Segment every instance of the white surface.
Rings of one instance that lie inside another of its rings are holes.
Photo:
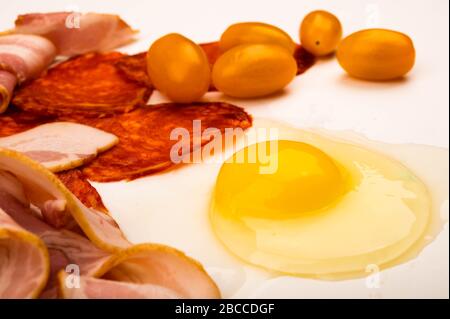
[[[297,127],[308,127],[355,131],[375,140],[393,143],[418,143],[449,148],[449,72],[449,2],[445,0],[402,0],[364,1],[358,0],[318,1],[274,0],[182,1],[157,0],[149,1],[11,1],[1,0],[0,29],[9,29],[18,13],[72,10],[118,13],[134,27],[141,30],[140,41],[124,49],[127,53],[135,53],[147,49],[153,40],[169,32],[180,32],[198,42],[215,41],[230,23],[242,21],[262,21],[272,23],[284,29],[297,39],[298,27],[303,16],[313,9],[327,9],[335,13],[343,24],[345,34],[368,27],[382,27],[395,29],[410,35],[415,44],[417,55],[416,65],[406,80],[387,83],[371,83],[354,80],[346,76],[334,59],[322,61],[294,81],[284,93],[272,98],[247,101],[230,100],[253,115],[283,120]],[[238,294],[234,294],[244,279],[248,280],[248,287],[266,277],[264,273],[251,268],[239,270],[231,269],[225,279],[228,283],[226,295],[242,297],[370,297],[448,297],[448,228],[413,264],[395,268],[382,274],[387,286],[395,286],[396,289],[382,289],[388,293],[368,289],[362,280],[330,283],[292,278],[280,278],[267,281],[258,290],[241,288]],[[177,180],[166,177],[154,176],[130,183],[124,188],[119,184],[100,185],[99,190],[116,218],[132,240],[156,239],[143,228],[154,220],[168,234],[160,240],[172,244],[199,259],[202,240],[211,240],[210,229],[204,234],[191,233],[185,228],[185,240],[171,240],[170,232],[184,229],[170,214],[172,209],[183,209],[183,201],[198,196],[198,212],[194,217],[208,230],[205,207],[209,194],[198,192],[187,182],[183,194],[172,193],[173,200],[165,207],[152,204],[152,187],[166,187],[168,194]],[[215,264],[214,259],[230,258],[230,264],[235,261],[214,245],[218,249],[202,260],[209,269],[221,267],[223,272],[225,265]],[[192,180],[197,178],[198,168],[192,168],[186,175],[192,174]],[[213,99],[225,99],[214,94],[207,97]],[[152,97],[152,103],[160,98],[157,94]],[[408,272],[407,268],[415,268],[415,272]],[[435,169],[446,171],[444,166]]]

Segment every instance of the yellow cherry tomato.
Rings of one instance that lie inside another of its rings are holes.
[[[195,43],[180,34],[168,34],[154,42],[147,53],[147,71],[153,85],[157,89],[165,94],[174,102],[185,103],[196,101],[206,93],[210,84],[210,66],[204,51]]]
[[[247,22],[245,23],[238,23],[230,26],[222,35],[220,41],[220,47],[222,52],[224,52],[239,45],[246,44],[275,44],[284,47],[293,54],[297,46],[289,35],[278,27],[268,24],[256,22]]]
[[[339,46],[337,52],[337,58],[341,66],[351,75],[355,77],[367,80],[389,80],[401,77],[411,70],[415,62],[415,50],[412,40],[406,35],[402,33],[394,31],[382,29],[369,29],[354,33],[344,39]]]
[[[320,11],[313,11],[306,16],[302,22],[300,29],[300,40],[303,47],[316,56],[324,56],[333,53],[336,49],[342,36],[342,27],[340,22],[336,16],[326,11],[318,10]]]
[[[213,68],[212,77],[214,86],[220,91],[230,96],[242,98],[248,98],[264,96],[280,90],[290,83],[295,76],[297,71],[297,63],[289,51],[277,45],[257,44],[250,44],[238,46],[224,53],[216,62]]]

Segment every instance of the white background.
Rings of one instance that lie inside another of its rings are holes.
[[[216,41],[229,24],[242,21],[261,21],[274,24],[282,28],[298,41],[298,28],[303,16],[314,9],[326,9],[336,14],[342,22],[345,35],[367,27],[391,28],[408,34],[414,41],[417,53],[416,66],[405,80],[385,83],[372,83],[355,80],[346,76],[334,58],[321,61],[301,77],[297,77],[284,93],[275,97],[249,101],[231,101],[246,108],[253,115],[282,120],[298,127],[308,127],[355,131],[375,140],[393,143],[416,143],[449,148],[449,2],[445,0],[374,0],[370,1],[352,0],[327,1],[271,0],[228,0],[224,1],[206,0],[175,1],[163,0],[141,1],[130,0],[124,1],[113,0],[107,1],[44,1],[10,1],[0,0],[0,30],[11,28],[16,16],[21,13],[72,10],[91,11],[120,14],[133,28],[140,30],[139,41],[122,50],[129,53],[136,53],[147,49],[153,40],[169,32],[179,32],[197,42]],[[279,289],[271,288],[258,296],[265,297],[316,297],[323,296],[340,297],[338,287],[347,283],[335,283],[336,294],[321,294],[320,285],[329,292],[329,284],[317,283],[313,295],[301,290],[296,282],[287,280]],[[448,230],[443,234],[446,247],[446,276],[441,279],[447,282],[443,289],[437,289],[435,294],[425,295],[413,292],[405,285],[408,280],[403,280],[404,290],[388,297],[448,297]],[[124,209],[111,194],[112,184],[99,189],[116,218],[121,222],[121,217],[113,208]],[[351,293],[347,296],[368,297],[372,295]],[[155,94],[151,102],[157,102],[161,97]],[[126,214],[133,215],[133,209]]]

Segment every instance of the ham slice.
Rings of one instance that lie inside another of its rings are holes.
[[[56,12],[54,13],[36,13],[19,15],[15,23],[15,33],[24,34],[33,34],[42,36],[53,42],[57,48],[60,55],[70,56],[95,51],[108,51],[133,41],[133,37],[136,32],[117,15],[92,13],[62,12]]]
[[[101,279],[97,279],[92,277],[80,276],[79,281],[79,287],[76,289],[67,288],[71,286],[66,284],[70,278],[66,273],[61,272],[59,280],[61,285],[61,294],[63,298],[68,299],[178,299],[182,297],[175,292],[167,288],[152,284],[136,284],[119,282]]]
[[[49,275],[50,266],[47,248],[41,239],[35,235],[21,227],[10,215],[16,215],[28,210],[26,195],[20,183],[10,174],[0,170],[0,299],[5,298],[30,298],[37,297],[45,286]]]
[[[0,147],[6,148],[18,151],[39,162],[51,171],[56,172],[67,170],[83,165],[96,157],[98,153],[108,150],[119,142],[118,138],[114,135],[88,126],[72,123],[57,122],[42,125],[24,132],[7,137],[0,138]]]
[[[42,73],[50,64],[56,56],[56,48],[50,41],[40,36],[32,35],[11,34],[9,35],[0,36],[0,113],[3,113],[6,109],[12,96],[13,91],[16,84],[20,84],[27,80],[34,78]]]
[[[0,208],[0,299],[9,298],[34,298],[38,296],[46,284],[49,273],[49,266],[48,253],[44,243],[36,236],[20,227],[4,210]]]
[[[200,264],[173,248],[156,244],[145,244],[133,245],[127,240],[113,220],[108,216],[86,207],[74,197],[54,175],[43,166],[20,153],[0,148],[0,244],[5,247],[2,251],[15,253],[0,254],[0,297],[33,297],[50,298],[59,296],[69,298],[220,298],[220,293],[217,287]],[[77,232],[55,227],[50,220],[60,213],[68,214],[77,224],[81,231]],[[14,242],[2,234],[7,227],[15,227],[16,233],[23,232],[26,240]],[[24,282],[16,278],[19,274],[16,269],[25,274],[28,281]],[[12,282],[21,287],[12,286]]]

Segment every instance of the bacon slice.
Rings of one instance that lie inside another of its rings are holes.
[[[50,265],[48,251],[41,239],[27,231],[11,218],[11,214],[16,215],[28,210],[26,195],[22,186],[10,173],[0,170],[0,299],[5,298],[32,298],[38,296],[45,286],[49,275]]]
[[[56,48],[50,41],[42,37],[34,35],[19,35],[14,34],[10,35],[0,36],[0,69],[2,69],[10,72],[16,76],[19,83],[23,82],[26,80],[31,79],[39,75],[46,69],[56,56]]]
[[[58,177],[63,183],[84,205],[97,211],[106,213],[107,210],[100,196],[94,187],[89,182],[80,170],[73,169],[68,171],[64,171],[57,174]],[[0,117],[0,137],[6,136],[10,136],[17,133],[23,132],[44,123],[51,121],[51,119],[42,118],[32,114],[18,110],[14,108],[10,108],[7,112]]]
[[[40,295],[41,299],[58,297],[58,287],[62,297],[93,297],[97,298],[112,297],[126,297],[133,293],[135,297],[159,298],[163,297],[182,298],[220,298],[220,291],[204,270],[201,265],[173,248],[155,244],[147,244],[133,245],[127,241],[113,220],[97,215],[90,215],[85,212],[89,209],[75,200],[73,195],[48,171],[44,167],[21,154],[10,150],[0,149],[0,244],[7,247],[0,252],[0,295],[6,297],[36,297],[47,282],[45,289]],[[46,203],[56,200],[66,202],[60,207],[69,212],[82,230],[81,234],[65,229],[57,229],[45,220]],[[2,234],[8,228],[16,227],[17,232],[27,230],[25,240],[38,242],[20,246]],[[25,272],[29,282],[24,283],[15,279],[18,275],[14,269]],[[30,269],[35,263],[38,256],[41,267]],[[38,243],[44,248],[37,251],[33,249]],[[24,262],[28,257],[34,261],[31,265]],[[22,268],[11,264],[10,260],[16,263],[21,263]],[[4,257],[1,252],[15,250]],[[18,288],[11,285],[13,281],[22,286]],[[70,279],[74,279],[75,285],[71,285]],[[91,277],[100,279],[91,281]],[[49,272],[48,259],[51,265]]]
[[[80,285],[76,288],[71,288],[72,284],[68,284],[71,276],[61,271],[59,278],[61,296],[65,299],[178,299],[183,298],[175,292],[167,288],[152,284],[137,284],[120,282],[84,276],[80,276],[77,281]]]
[[[83,116],[98,117],[130,111],[139,106],[145,105],[151,93],[151,89],[129,80],[120,73],[115,65],[116,61],[124,55],[115,51],[107,54],[91,53],[70,59],[50,69],[46,75],[35,80],[19,89],[14,96],[12,103],[22,109],[38,115],[51,116],[70,114],[79,114]]]
[[[93,13],[61,12],[53,13],[36,13],[21,15],[16,19],[14,32],[22,34],[31,34],[40,35],[48,39],[56,45],[59,55],[71,56],[96,51],[101,52],[108,51],[131,42],[136,32],[117,15]]]
[[[8,35],[0,36],[0,113],[4,112],[8,106],[16,84],[20,84],[41,74],[50,64],[53,60],[56,54],[56,49],[50,41],[42,37],[31,35],[13,35]]]
[[[68,274],[60,272],[59,277],[61,296],[68,298],[147,298],[220,298],[220,293],[211,280],[205,277],[205,271],[201,265],[177,250],[163,245],[153,244],[139,244],[117,254],[111,258],[100,277],[106,280],[92,280],[81,277],[78,287],[68,287],[67,282]],[[107,287],[112,290],[107,292],[103,291]]]
[[[56,122],[48,124],[44,124],[25,132],[6,137],[0,138],[0,147],[16,150],[39,162],[53,172],[57,172],[62,171],[80,166],[95,158],[99,152],[104,152],[119,142],[116,136],[88,126],[73,123]]]
[[[49,275],[49,258],[47,249],[41,239],[31,233],[26,231],[22,228],[1,208],[1,204],[4,200],[2,192],[0,191],[0,299],[9,298],[37,298],[45,286]]]
[[[52,173],[40,165],[24,155],[7,149],[0,149],[1,160],[0,169],[14,173],[17,178],[22,181],[25,189],[30,190],[41,190],[37,192],[32,192],[28,195],[31,202],[42,211],[45,217],[45,206],[49,201],[58,200],[62,200],[66,201],[65,211],[69,213],[77,223],[85,234],[98,246],[107,251],[117,251],[129,246],[129,242],[125,238],[116,224],[112,224],[109,217],[92,210],[83,205]]]

